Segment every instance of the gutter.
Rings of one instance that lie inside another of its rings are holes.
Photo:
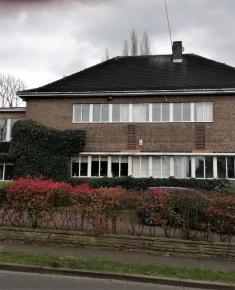
[[[230,89],[211,89],[189,90],[150,90],[128,91],[103,91],[71,92],[21,92],[17,92],[17,95],[22,98],[35,97],[60,97],[58,96],[65,97],[92,97],[115,96],[163,96],[194,95],[210,95],[217,94],[215,95],[222,94],[220,95],[229,94],[235,94],[235,87]]]

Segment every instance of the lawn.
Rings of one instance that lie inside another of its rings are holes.
[[[235,283],[235,271],[210,270],[208,269],[200,269],[185,267],[177,267],[154,265],[109,261],[100,259],[83,259],[76,257],[64,257],[45,255],[32,255],[17,253],[12,253],[2,252],[0,255],[0,263],[12,263],[22,265],[27,265],[45,267],[60,268],[75,269],[79,270],[107,272],[127,274],[144,275],[160,277],[164,277],[196,280],[205,281],[215,281],[229,283]]]

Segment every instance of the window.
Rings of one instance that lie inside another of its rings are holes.
[[[152,176],[158,178],[168,178],[170,175],[170,157],[166,156],[160,156],[162,157],[154,156],[153,155],[152,164]]]
[[[217,166],[218,178],[226,178],[226,157],[220,156],[218,157],[217,158]]]
[[[149,104],[133,104],[133,122],[145,122],[149,121]]]
[[[80,176],[84,176],[84,177],[88,176],[88,157],[86,156],[81,156],[78,161],[73,161],[72,164],[72,176],[75,177]]]
[[[13,175],[14,165],[12,164],[8,164],[2,163],[4,164],[0,164],[0,179],[3,180],[11,180],[13,179]]]
[[[160,103],[158,104],[152,104],[152,121],[155,122],[160,122],[161,120],[161,105]]]
[[[227,177],[230,178],[235,178],[235,158],[233,157],[227,157]]]
[[[128,122],[129,120],[129,105],[127,104],[121,104],[120,107],[120,121],[123,122]]]
[[[205,157],[205,177],[208,178],[213,178],[213,157]]]
[[[195,174],[196,178],[204,178],[205,174],[204,165],[204,157],[195,157]]]
[[[124,156],[112,156],[111,159],[111,167],[112,177],[128,176],[128,157]]]
[[[189,157],[175,157],[174,160],[174,177],[179,178],[190,178],[191,176],[191,158]]]
[[[170,104],[168,103],[162,103],[162,120],[160,121],[165,122],[171,121],[170,120]]]
[[[209,102],[205,103],[195,103],[194,106],[194,121],[199,122],[212,122],[213,120],[213,103]]]
[[[198,102],[196,103],[156,103],[148,104],[150,103],[134,104],[73,104],[73,123],[85,123],[92,122],[96,123],[105,122],[213,122],[213,102]],[[6,119],[2,119],[0,122],[0,128],[2,128],[2,137],[4,140],[4,134],[7,135],[6,130],[8,124]],[[131,116],[129,116],[129,112],[133,112]]]
[[[7,138],[7,119],[5,118],[0,118],[0,141],[2,142],[6,142]]]
[[[128,122],[129,120],[129,105],[127,104],[113,104],[112,107],[112,122]]]
[[[91,169],[91,176],[98,177],[99,177],[99,156],[92,156]]]
[[[101,156],[100,159],[100,171],[99,176],[103,176],[103,177],[107,176],[108,165],[108,161],[106,156]]]
[[[147,177],[149,176],[148,171],[149,173],[148,157],[141,156],[141,177]]]
[[[132,175],[135,177],[139,177],[141,176],[140,163],[140,157],[138,156],[133,156],[133,161],[132,168],[133,170]]]
[[[73,110],[73,119],[75,123],[88,122],[89,122],[90,106],[89,104],[81,104],[79,105],[74,105]]]

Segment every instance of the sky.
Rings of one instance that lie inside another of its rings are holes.
[[[129,37],[130,32],[133,28],[140,37],[145,30],[148,34],[151,42],[151,54],[171,54],[171,49],[165,11],[164,0],[35,0],[0,0],[0,73],[9,74],[21,79],[26,83],[27,88],[37,87],[101,62],[104,58],[107,47],[111,58],[122,54],[123,39]],[[167,0],[173,40],[183,40],[184,53],[193,53],[235,66],[235,39],[234,35],[235,19],[235,0]]]

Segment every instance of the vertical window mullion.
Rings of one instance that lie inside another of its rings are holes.
[[[195,121],[194,112],[194,103],[191,103],[191,122],[194,122]]]
[[[206,158],[204,156],[204,180],[206,177]]]
[[[173,103],[169,103],[169,113],[170,117],[169,115],[169,121],[172,122],[173,122]]]
[[[109,122],[112,122],[112,109],[113,105],[111,104],[109,104]]]
[[[226,180],[228,177],[228,166],[227,157],[225,157],[226,163],[225,162],[226,169],[226,173],[225,171],[226,175]]]
[[[93,104],[90,104],[89,107],[89,122],[93,122]]]
[[[133,122],[133,108],[132,104],[129,104],[129,122]]]
[[[152,103],[150,103],[149,106],[149,120],[147,121],[152,122],[152,106],[153,108]]]
[[[121,175],[121,156],[119,156],[119,178]]]
[[[79,174],[78,172],[79,178],[81,176],[80,171],[81,173],[81,156],[79,156]]]
[[[4,162],[3,165],[3,169],[2,180],[5,180],[5,168],[6,164]]]

